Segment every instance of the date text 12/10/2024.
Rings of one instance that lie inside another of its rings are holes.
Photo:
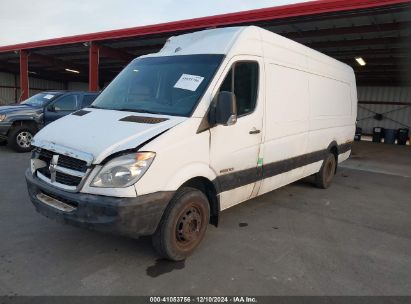
[[[226,296],[197,296],[193,297],[187,296],[159,296],[155,297],[150,297],[150,303],[259,303],[255,297],[241,296],[226,297]]]

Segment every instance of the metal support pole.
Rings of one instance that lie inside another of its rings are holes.
[[[28,68],[28,52],[24,50],[20,50],[20,87],[21,91],[19,99],[19,102],[23,101],[29,97],[29,89]]]
[[[99,49],[98,45],[92,42],[90,42],[89,51],[89,91],[98,91],[99,89]]]

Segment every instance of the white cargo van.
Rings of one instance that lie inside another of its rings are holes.
[[[357,103],[355,76],[350,67],[329,57],[290,40],[255,26],[205,30],[170,38],[160,52],[140,57],[132,61],[99,96],[91,106],[67,116],[42,129],[34,138],[31,168],[26,173],[29,194],[37,210],[44,215],[78,226],[135,237],[153,234],[153,243],[160,255],[173,260],[185,259],[198,246],[204,236],[208,223],[216,225],[221,211],[252,198],[313,174],[318,187],[329,188],[339,162],[348,159],[355,130]]]

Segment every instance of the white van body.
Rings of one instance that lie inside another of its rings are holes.
[[[120,121],[124,118],[138,113],[94,108],[87,108],[85,115],[69,115],[42,129],[34,138],[33,147],[85,160],[88,167],[86,175],[82,176],[81,186],[68,186],[50,179],[36,171],[38,164],[32,159],[32,169],[29,173],[28,184],[37,179],[36,185],[41,188],[39,181],[48,188],[47,194],[55,188],[59,192],[51,197],[58,199],[60,193],[76,193],[112,198],[134,198],[155,193],[166,192],[174,193],[191,180],[203,181],[213,185],[218,207],[211,206],[211,215],[257,196],[319,172],[327,153],[333,153],[339,163],[349,158],[351,144],[354,136],[357,111],[357,97],[355,76],[351,67],[316,51],[266,30],[253,26],[205,30],[170,38],[160,52],[143,56],[144,58],[206,54],[223,54],[224,58],[215,73],[190,116],[185,117],[144,113],[144,117],[159,119],[157,123],[140,123]],[[255,107],[247,114],[238,116],[234,124],[203,127],[212,103],[231,68],[236,62],[252,62],[258,65],[258,83]],[[155,153],[155,159],[141,178],[132,186],[116,188],[102,188],[90,186],[93,180],[100,170],[106,159],[119,152],[137,148],[141,151],[151,151]]]

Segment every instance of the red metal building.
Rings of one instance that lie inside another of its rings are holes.
[[[88,82],[89,90],[95,91],[111,80],[132,58],[159,50],[168,37],[205,28],[239,25],[257,25],[292,39],[349,64],[355,69],[358,85],[363,86],[409,86],[411,77],[411,0],[321,0],[290,5],[247,11],[166,23],[45,40],[0,47],[0,71],[19,75],[21,92],[20,100],[29,97],[29,71],[39,78],[64,81]],[[355,60],[360,56],[367,64],[362,66]]]

